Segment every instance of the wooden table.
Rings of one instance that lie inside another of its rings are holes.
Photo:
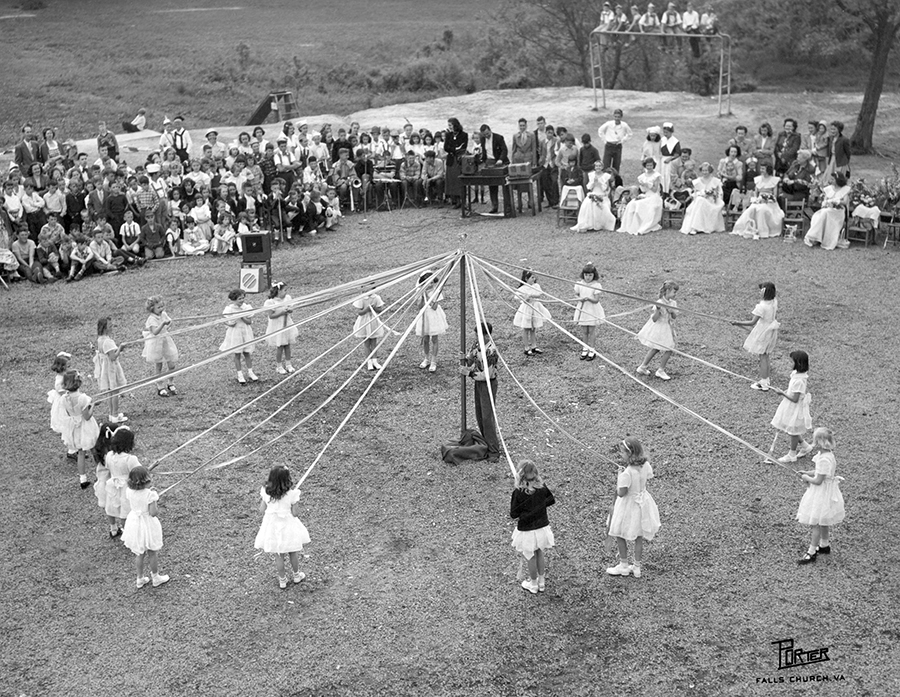
[[[521,213],[523,209],[522,198],[523,190],[526,186],[529,192],[532,215],[536,216],[538,212],[542,211],[542,190],[540,178],[541,170],[539,169],[529,176],[515,177],[509,177],[508,183],[517,195],[517,210]]]
[[[496,186],[502,190],[503,200],[503,217],[516,218],[516,210],[513,199],[513,189],[509,179],[506,174],[492,175],[473,174],[475,175],[459,175],[459,181],[464,189],[464,193],[461,214],[463,218],[470,217],[472,213],[471,191],[473,187],[488,186]]]

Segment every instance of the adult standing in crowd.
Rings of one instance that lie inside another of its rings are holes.
[[[173,146],[177,154],[183,165],[186,165],[190,159],[190,151],[192,148],[192,140],[188,131],[184,128],[182,116],[176,115],[173,121],[174,128],[173,135]]]
[[[451,199],[454,208],[458,208],[462,205],[463,187],[459,180],[461,172],[461,164],[460,157],[466,153],[468,146],[468,135],[463,129],[459,120],[452,116],[448,121],[448,127],[444,140],[444,150],[446,154],[446,195]]]
[[[681,154],[681,146],[679,140],[674,134],[674,126],[670,121],[663,124],[662,130],[663,136],[660,142],[660,151],[661,163],[659,173],[661,177],[661,181],[662,191],[664,194],[670,191],[672,181],[675,177],[673,163],[679,159]]]
[[[512,150],[510,156],[510,163],[524,163],[529,165],[529,169],[532,171],[536,163],[536,139],[534,135],[527,130],[527,120],[521,117],[518,121],[518,132],[513,136],[512,143]]]
[[[632,130],[627,123],[623,121],[623,110],[615,109],[613,113],[613,119],[606,122],[599,127],[598,134],[600,141],[604,143],[603,160],[604,169],[611,167],[619,172],[621,168],[623,145],[633,134]]]
[[[685,10],[682,14],[682,31],[687,34],[696,35],[700,34],[700,16],[694,7],[693,3],[688,2]],[[701,54],[700,40],[692,36],[689,40],[692,53],[695,58],[699,58]]]
[[[798,123],[794,118],[789,118],[784,120],[783,130],[779,134],[776,140],[774,156],[775,156],[775,173],[783,176],[796,159],[801,146],[801,137],[798,131]]]
[[[544,132],[545,136],[543,141],[539,143],[540,155],[538,164],[541,168],[541,193],[546,196],[550,208],[557,208],[559,200],[558,170],[556,160],[559,142],[553,125],[546,125]]]
[[[489,125],[483,124],[480,129],[480,154],[476,156],[476,164],[489,161],[493,161],[500,166],[509,165],[508,148],[502,135],[493,133]],[[498,186],[488,186],[491,204],[490,214],[497,214],[499,205]],[[506,206],[512,202],[504,201]]]
[[[829,126],[830,146],[830,169],[832,173],[841,173],[845,178],[849,178],[850,174],[850,170],[851,148],[849,140],[843,136],[844,123],[838,121],[832,121]]]
[[[29,172],[32,164],[35,162],[40,162],[40,153],[37,141],[37,136],[33,133],[33,129],[31,123],[25,123],[21,129],[22,137],[21,142],[16,145],[14,153],[14,161],[21,172]]]

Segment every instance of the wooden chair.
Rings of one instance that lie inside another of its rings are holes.
[[[679,201],[676,202],[680,205],[677,209],[672,209],[667,206],[672,205],[667,198],[664,202],[661,224],[664,229],[680,229],[685,216],[685,209],[687,204],[683,204]],[[675,201],[674,197],[672,200]]]
[[[805,212],[807,203],[806,199],[796,200],[785,199],[785,212],[783,220],[782,233],[784,237],[789,226],[796,226],[798,233],[797,237],[802,239],[805,233],[806,225],[808,221]]]
[[[568,186],[563,187],[563,195],[557,209],[557,228],[561,225],[574,225],[578,219],[578,214],[583,197],[583,193],[580,187]]]
[[[726,231],[731,232],[735,224],[743,212],[745,207],[749,204],[749,194],[740,192],[738,189],[735,189],[727,206],[724,215],[725,219]]]
[[[885,234],[884,248],[886,249],[888,241],[892,240],[895,247],[900,241],[900,213],[894,212],[887,221],[883,216],[881,222],[881,227]]]
[[[851,216],[846,224],[846,239],[850,242],[863,242],[866,248],[869,246],[870,242],[874,243],[876,230],[874,225],[874,221],[856,216]]]

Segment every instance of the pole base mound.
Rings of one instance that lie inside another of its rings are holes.
[[[451,441],[441,446],[441,459],[449,465],[460,465],[467,461],[473,461],[484,460],[488,458],[488,445],[478,430],[466,429],[461,434],[458,441]]]

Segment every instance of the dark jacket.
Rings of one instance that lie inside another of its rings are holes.
[[[509,157],[508,150],[504,137],[498,134],[492,133],[490,145],[481,139],[482,152],[478,162],[482,162],[486,159],[491,159],[495,160],[499,163],[505,165],[509,164]],[[490,152],[490,156],[486,155]]]
[[[530,495],[524,490],[517,488],[513,490],[510,507],[510,517],[518,520],[517,529],[521,531],[535,530],[549,525],[546,508],[555,503],[555,499],[551,491],[547,487],[534,490]]]

